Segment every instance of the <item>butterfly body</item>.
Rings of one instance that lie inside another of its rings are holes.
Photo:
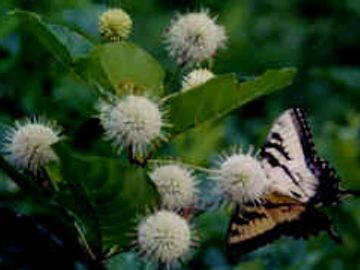
[[[338,242],[339,238],[333,234],[331,223],[327,216],[318,210],[319,206],[336,204],[344,194],[339,187],[340,180],[328,162],[318,157],[312,138],[311,132],[304,113],[302,109],[288,109],[274,123],[265,143],[260,152],[260,161],[270,184],[270,190],[261,203],[238,206],[230,221],[227,237],[227,247],[230,260],[235,261],[241,256],[264,245],[268,244],[284,235],[296,238],[307,238],[312,235],[316,235],[325,230]]]

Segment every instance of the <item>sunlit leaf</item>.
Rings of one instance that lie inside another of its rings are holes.
[[[169,108],[169,117],[172,125],[171,133],[173,136],[181,133],[191,128],[199,125],[207,121],[216,119],[249,102],[259,97],[284,88],[289,85],[292,81],[296,72],[295,69],[288,68],[277,70],[269,70],[262,75],[251,80],[240,83],[237,83],[235,76],[231,74],[218,76],[204,84],[191,90],[173,95],[166,100],[165,106]]]
[[[82,62],[78,63],[85,71],[89,80],[96,80],[99,86],[111,91],[115,91],[119,96],[129,92],[127,91],[139,93],[148,93],[159,96],[163,93],[163,81],[165,74],[159,63],[149,54],[135,44],[124,42],[118,42],[97,46],[88,59],[82,60]]]

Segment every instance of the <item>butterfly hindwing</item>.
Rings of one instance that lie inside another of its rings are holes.
[[[328,231],[331,229],[331,224],[327,216],[318,211],[311,206],[307,206],[290,198],[285,197],[277,194],[270,194],[262,205],[242,207],[238,206],[235,213],[232,218],[228,230],[228,253],[230,261],[236,262],[239,257],[260,247],[269,244],[283,235],[290,236],[297,238],[306,238],[312,235],[316,235],[323,230]]]

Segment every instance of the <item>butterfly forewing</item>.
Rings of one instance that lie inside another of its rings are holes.
[[[273,126],[261,151],[262,165],[271,184],[272,188],[276,191],[305,203],[309,201],[316,193],[319,182],[317,177],[312,170],[314,166],[312,162],[315,156],[313,148],[312,137],[303,112],[299,109],[291,109],[286,111],[274,122]]]

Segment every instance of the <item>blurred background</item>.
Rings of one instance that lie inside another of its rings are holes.
[[[117,4],[131,14],[134,24],[134,29],[131,40],[149,51],[169,71],[175,71],[175,65],[167,55],[163,45],[163,33],[174,14],[206,8],[225,27],[229,38],[226,49],[219,52],[213,64],[213,71],[218,74],[234,72],[241,81],[260,74],[267,69],[294,66],[298,68],[298,74],[294,84],[286,89],[260,99],[247,105],[225,118],[178,138],[163,151],[170,155],[179,156],[186,162],[204,166],[213,166],[217,153],[235,144],[260,147],[264,140],[274,118],[284,110],[293,106],[303,107],[309,114],[318,151],[336,167],[341,178],[343,187],[360,189],[360,1],[350,0],[289,0],[285,1],[267,0],[202,0],[125,0],[121,1],[59,0],[0,0],[0,123],[7,124],[30,115],[45,115],[59,122],[78,149],[85,151],[90,147],[97,148],[91,142],[100,136],[100,131],[95,129],[88,133],[88,141],[79,140],[90,125],[89,118],[95,114],[94,107],[95,98],[82,81],[59,64],[24,27],[15,20],[3,20],[3,16],[12,9],[19,8],[38,12],[54,22],[65,24],[84,33],[91,39],[98,40],[97,25],[98,15],[107,8]],[[224,238],[229,215],[221,210],[205,214],[194,221],[203,240],[190,259],[183,267],[190,269],[335,269],[360,269],[360,199],[351,198],[345,201],[342,205],[326,210],[334,221],[337,230],[344,240],[343,245],[337,245],[325,234],[307,241],[288,239],[282,239],[271,245],[246,256],[238,266],[229,266],[224,256]],[[114,259],[109,266],[113,269],[144,269],[142,265],[132,252]],[[15,188],[4,176],[0,174],[0,189],[2,193]]]

